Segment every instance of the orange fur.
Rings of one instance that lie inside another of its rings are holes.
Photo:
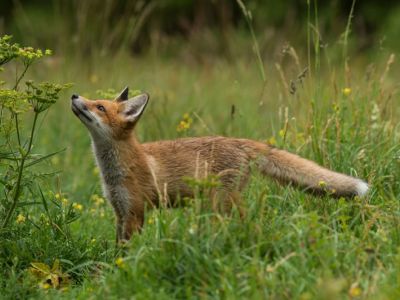
[[[250,176],[250,167],[253,163],[262,174],[273,177],[282,182],[292,183],[311,191],[322,192],[328,191],[337,196],[351,196],[365,194],[369,186],[359,179],[325,169],[315,163],[288,152],[271,147],[267,144],[251,140],[222,137],[211,137],[189,138],[140,144],[133,133],[133,129],[141,115],[148,101],[148,94],[143,94],[128,100],[126,88],[115,101],[100,100],[90,101],[75,95],[72,100],[72,110],[88,128],[91,134],[95,156],[101,171],[104,192],[114,208],[117,220],[117,240],[130,239],[132,232],[141,230],[144,220],[145,206],[157,206],[163,203],[174,205],[179,197],[193,197],[193,190],[183,178],[204,178],[210,174],[217,175],[221,184],[214,193],[227,210],[239,200],[238,193],[246,184]]]

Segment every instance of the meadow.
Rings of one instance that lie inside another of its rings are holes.
[[[346,53],[346,45],[338,41],[307,56],[307,50],[284,45],[266,60],[251,51],[255,40],[237,35],[232,42],[245,49],[230,59],[204,54],[197,60],[192,57],[193,53],[183,45],[180,52],[164,55],[153,48],[138,57],[122,52],[113,56],[95,55],[88,59],[73,53],[60,57],[56,53],[30,69],[26,78],[74,84],[60,93],[60,98],[39,121],[39,132],[32,145],[36,153],[62,152],[43,161],[37,172],[52,173],[41,178],[44,199],[22,199],[38,204],[18,206],[8,229],[0,232],[0,297],[7,299],[29,298],[92,299],[177,299],[200,298],[227,299],[398,299],[400,295],[400,206],[400,148],[398,79],[399,71],[394,54],[382,48],[365,54]],[[246,215],[242,220],[235,209],[231,215],[220,214],[201,204],[208,200],[200,195],[180,208],[147,211],[143,233],[136,236],[124,247],[115,247],[113,210],[103,197],[87,131],[70,110],[70,95],[74,92],[89,98],[112,98],[126,85],[134,89],[150,93],[150,102],[135,132],[142,142],[191,136],[222,135],[255,139],[298,154],[331,169],[363,178],[370,184],[371,190],[366,197],[349,199],[310,195],[300,189],[280,185],[255,173],[241,199]],[[188,126],[178,126],[183,120]],[[24,124],[31,124],[28,116]],[[26,125],[23,134],[30,128]]]

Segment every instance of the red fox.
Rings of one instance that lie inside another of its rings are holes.
[[[217,193],[221,194],[221,200],[228,206],[238,199],[238,194],[245,186],[250,176],[250,165],[255,165],[263,175],[271,176],[281,182],[290,183],[314,192],[329,192],[336,196],[364,196],[368,190],[368,185],[362,180],[326,169],[313,162],[258,141],[217,136],[179,139],[166,141],[160,141],[140,144],[132,132],[149,101],[149,95],[144,93],[129,99],[126,87],[114,101],[102,100],[91,101],[77,95],[72,95],[71,109],[90,132],[95,158],[100,170],[104,194],[111,203],[115,211],[117,228],[116,233],[117,241],[129,240],[134,231],[140,231],[143,225],[145,205],[158,206],[163,199],[172,202],[180,197],[193,197],[193,189],[188,186],[184,177],[203,178],[210,174],[216,175],[220,182]]]

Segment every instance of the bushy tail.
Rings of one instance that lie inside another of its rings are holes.
[[[367,183],[359,179],[329,170],[320,166],[314,162],[308,160],[288,152],[274,148],[270,148],[267,152],[263,151],[262,157],[258,159],[260,170],[263,174],[277,179],[280,181],[293,183],[296,185],[304,187],[308,190],[315,192],[323,192],[330,193],[336,196],[362,196],[366,194],[369,188]]]

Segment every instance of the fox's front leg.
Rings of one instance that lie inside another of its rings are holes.
[[[128,240],[130,239],[133,232],[138,233],[140,233],[144,223],[144,205],[141,204],[143,203],[138,203],[132,207],[124,217],[123,226],[123,239]]]

